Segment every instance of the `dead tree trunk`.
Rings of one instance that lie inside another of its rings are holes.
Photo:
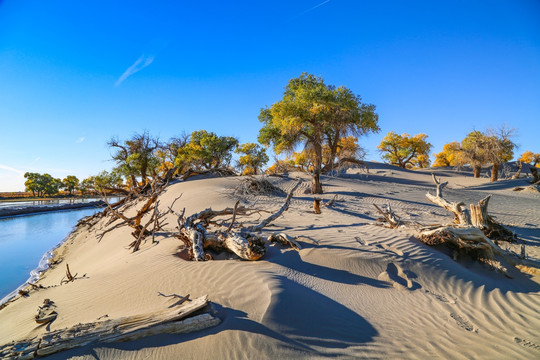
[[[434,196],[428,193],[425,195],[430,201],[446,209],[454,214],[454,221],[458,226],[467,227],[471,226],[482,230],[486,236],[499,240],[512,241],[516,239],[516,235],[497,222],[488,214],[488,205],[491,195],[489,195],[477,203],[479,204],[470,204],[470,215],[463,202],[455,203],[451,203],[447,201],[441,196]],[[433,175],[433,179],[437,187],[437,193],[441,194],[440,188],[442,187],[439,181]]]
[[[519,179],[520,175],[522,170],[523,164],[521,161],[518,161],[518,170],[512,177],[512,179]]]
[[[197,311],[203,309],[208,303],[206,295],[190,302],[161,311],[90,323],[76,325],[72,327],[48,332],[40,336],[10,344],[0,346],[0,358],[21,358],[30,359],[45,356],[65,350],[80,347],[98,341],[104,343],[135,340],[147,336],[165,333],[187,333],[218,325],[222,321],[209,313],[200,314],[192,317],[187,317]]]
[[[533,177],[533,181],[532,179],[531,183],[536,184],[538,184],[540,181],[540,175],[538,173],[538,168],[530,166],[529,169]]]
[[[205,253],[205,248],[224,249],[233,253],[242,259],[251,261],[260,259],[266,252],[265,241],[255,233],[259,232],[266,226],[279,217],[283,212],[287,210],[294,192],[301,182],[300,179],[290,191],[283,206],[276,212],[260,222],[259,224],[233,231],[234,220],[239,213],[246,214],[247,209],[240,207],[236,204],[234,208],[229,208],[219,211],[215,211],[211,209],[207,209],[192,215],[184,219],[183,214],[177,214],[169,207],[170,211],[178,217],[178,221],[180,232],[180,237],[190,248],[190,257],[196,261],[201,261],[208,260],[208,256]],[[232,223],[228,226],[226,231],[208,231],[207,228],[214,218],[222,215],[233,215]]]

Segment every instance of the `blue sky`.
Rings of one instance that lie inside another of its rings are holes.
[[[280,99],[287,81],[305,71],[321,76],[330,84],[347,86],[366,102],[377,105],[381,132],[361,139],[361,143],[368,151],[368,159],[381,160],[375,147],[389,131],[428,134],[434,152],[440,151],[445,143],[462,139],[469,131],[506,124],[517,129],[518,155],[526,150],[540,151],[540,0],[495,1],[347,1],[343,0],[261,1],[46,1],[0,0],[0,191],[24,190],[24,171],[47,172],[60,179],[72,173],[81,179],[113,166],[106,143],[111,136],[126,138],[145,129],[164,140],[181,133],[204,129],[223,135],[238,137],[241,142],[255,141],[260,127],[257,117],[260,109]]]

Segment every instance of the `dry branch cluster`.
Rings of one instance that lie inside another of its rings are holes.
[[[80,221],[79,225],[94,226],[101,218],[110,217],[106,224],[107,228],[97,235],[99,242],[108,233],[123,226],[130,226],[133,230],[131,234],[135,239],[129,246],[134,252],[139,250],[141,244],[146,238],[151,237],[154,244],[157,231],[178,238],[184,242],[189,250],[189,258],[196,261],[208,260],[213,258],[206,250],[225,251],[231,252],[246,260],[259,260],[266,252],[266,239],[261,238],[257,233],[287,210],[294,192],[300,184],[300,179],[287,195],[284,205],[276,212],[270,215],[255,226],[244,227],[237,217],[243,216],[248,217],[254,214],[262,214],[265,210],[249,209],[239,205],[238,201],[233,208],[227,208],[218,211],[209,208],[189,216],[185,216],[185,210],[178,214],[173,208],[174,204],[180,197],[174,200],[166,211],[160,211],[158,197],[164,190],[167,184],[154,182],[146,188],[145,192],[131,192],[122,200],[114,204],[107,202],[107,208],[102,212],[93,216]],[[272,193],[283,192],[265,179],[257,179],[250,177],[242,181],[239,186],[250,192],[267,192]],[[171,214],[177,217],[177,231],[172,232],[165,229],[166,223],[165,216]],[[141,207],[134,216],[128,217],[125,211],[138,203],[142,203]],[[226,220],[222,217],[233,217]],[[292,247],[298,247],[289,242]]]
[[[266,242],[257,233],[287,210],[294,192],[301,183],[300,179],[287,195],[285,202],[279,210],[253,226],[245,227],[236,221],[238,216],[249,216],[260,211],[239,206],[238,201],[233,208],[227,208],[220,211],[216,211],[209,208],[188,217],[177,213],[170,206],[169,211],[177,216],[179,234],[177,235],[186,245],[189,250],[189,257],[197,262],[213,258],[204,250],[211,249],[220,251],[226,250],[235,254],[239,257],[246,260],[259,260],[266,252]],[[223,216],[232,216],[229,224],[223,221],[218,222],[217,218]],[[295,247],[292,243],[288,244]]]

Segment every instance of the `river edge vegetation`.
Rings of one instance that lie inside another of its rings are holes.
[[[46,174],[28,172],[24,174],[26,193],[5,193],[0,195],[10,199],[19,197],[46,198],[62,196],[89,196],[106,193],[128,193],[134,189],[142,189],[157,179],[168,181],[176,177],[184,179],[197,174],[216,173],[223,175],[238,175],[277,174],[292,171],[302,171],[312,175],[311,193],[318,194],[324,192],[319,176],[338,171],[349,165],[365,166],[364,160],[366,152],[359,143],[359,136],[380,132],[379,120],[375,105],[362,103],[362,98],[343,86],[326,85],[323,78],[303,72],[299,77],[291,79],[285,88],[282,99],[270,106],[261,109],[258,120],[263,124],[258,135],[258,143],[240,143],[236,137],[224,136],[205,130],[195,131],[188,135],[183,133],[164,142],[147,131],[135,134],[125,141],[113,136],[107,143],[116,166],[110,171],[104,171],[82,180],[72,175],[59,179]],[[501,165],[513,159],[517,144],[513,141],[515,130],[502,125],[499,129],[473,130],[461,142],[455,141],[445,144],[441,152],[434,154],[435,160],[432,165],[429,156],[432,146],[427,140],[428,135],[422,133],[412,136],[406,133],[400,135],[392,131],[385,136],[377,148],[386,163],[408,169],[435,167],[470,167],[475,177],[479,177],[482,166],[491,165],[490,181],[498,181]],[[527,150],[517,160],[519,170],[524,162],[534,168],[540,166],[540,154]],[[270,146],[274,153],[274,163],[268,167],[269,158],[266,152]]]

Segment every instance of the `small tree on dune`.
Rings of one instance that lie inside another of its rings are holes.
[[[160,144],[159,139],[152,137],[146,130],[141,134],[134,134],[131,139],[122,142],[116,138],[111,138],[108,143],[109,147],[115,150],[112,157],[116,162],[123,175],[129,178],[132,184],[138,184],[136,178],[140,176],[143,187],[148,183],[148,176],[156,174],[159,165],[159,161],[155,154],[155,150],[159,148]]]
[[[219,136],[212,132],[208,132],[205,130],[199,130],[191,133],[188,143],[184,146],[179,148],[175,162],[175,166],[184,169],[192,167],[196,170],[208,170],[229,167],[232,157],[232,153],[238,144],[237,138],[226,136]]]
[[[253,143],[246,143],[238,146],[235,150],[236,153],[241,155],[238,161],[238,166],[241,170],[243,175],[258,174],[261,170],[264,165],[269,161],[269,159],[264,148],[257,144]]]
[[[463,157],[463,161],[471,166],[473,170],[473,175],[476,179],[480,177],[481,167],[488,162],[487,157],[486,150],[488,141],[486,135],[479,131],[476,130],[471,132],[462,140],[461,145],[461,149]]]
[[[463,164],[463,162],[460,143],[456,141],[449,143],[445,144],[442,151],[436,154],[434,154],[435,160],[433,164],[433,167],[459,166]]]
[[[320,177],[323,164],[323,148],[325,144],[329,147],[331,158],[337,153],[339,140],[348,135],[361,135],[379,130],[378,123],[378,116],[375,112],[375,106],[362,103],[360,97],[353,94],[351,90],[343,86],[337,87],[325,84],[323,79],[314,75],[303,73],[300,77],[291,79],[285,89],[282,99],[271,106],[261,109],[259,119],[263,124],[258,137],[259,142],[266,146],[272,145],[275,153],[280,154],[284,152],[291,153],[297,145],[304,144],[304,148],[312,149],[314,155],[312,193],[318,194],[323,192]]]
[[[488,161],[492,163],[491,181],[493,182],[498,180],[498,173],[501,165],[505,162],[510,161],[513,157],[513,151],[516,145],[512,140],[515,131],[504,126],[497,130],[489,129],[487,131],[486,154]]]
[[[391,164],[404,168],[421,167],[425,167],[429,166],[429,152],[432,147],[432,145],[426,141],[427,135],[423,134],[419,134],[412,136],[405,133],[400,135],[392,131],[385,136],[378,147],[377,147],[382,154],[382,158],[389,162]]]

